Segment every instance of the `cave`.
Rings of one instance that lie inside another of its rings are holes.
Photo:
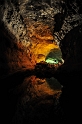
[[[1,94],[1,115],[2,123],[14,124],[44,124],[48,123],[63,124],[67,124],[72,121],[73,123],[77,121],[81,123],[81,119],[80,115],[81,111],[81,105],[82,77],[82,10],[81,12],[82,4],[81,0],[48,0],[2,0],[0,2],[0,72]]]

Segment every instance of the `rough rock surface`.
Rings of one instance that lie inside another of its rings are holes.
[[[4,1],[0,0],[0,23],[1,27],[0,28],[1,32],[0,41],[1,53],[0,57],[3,61],[0,61],[1,65],[1,71],[0,73],[5,73],[15,71],[18,69],[27,68],[33,68],[33,67],[36,63],[37,62],[44,61],[46,57],[50,50],[60,45],[61,49],[66,49],[67,48],[63,48],[62,43],[63,45],[62,40],[64,39],[65,35],[69,33],[71,30],[75,30],[74,28],[80,27],[82,24],[82,14],[81,10],[82,4],[81,0],[77,1],[77,0],[70,1],[65,0],[59,1],[61,0],[41,0],[37,1],[33,0],[8,0]],[[71,42],[71,47],[73,47],[72,45],[73,43],[68,38],[68,42]],[[66,50],[63,50],[66,52],[63,55],[66,53],[67,56]],[[6,50],[6,53],[3,52]],[[3,47],[4,45],[4,49],[3,51]]]
[[[81,7],[82,9],[82,4],[81,0],[41,0],[35,1],[37,0],[0,0],[0,76],[0,80],[3,97],[1,98],[2,108],[2,118],[8,118],[5,120],[9,124],[29,124],[48,123],[67,124],[68,121],[74,120],[81,121],[79,110],[82,111],[81,108],[81,92],[82,58],[81,54],[82,50],[82,42],[81,44],[82,36],[82,14]],[[39,76],[38,72],[41,70],[39,69],[36,73],[32,72],[31,74],[30,70],[34,69],[37,62],[44,61],[46,57],[50,52],[51,50],[56,48],[59,49],[60,47],[64,61],[65,61],[63,65],[59,67],[55,72],[55,68],[46,68],[44,72],[44,67],[42,68],[42,75],[51,76],[52,73],[56,79],[53,84],[48,82],[50,79],[45,80],[44,78],[40,79],[35,76],[27,77],[32,74],[36,74]],[[66,118],[61,117],[63,114],[59,104],[59,97],[61,92],[61,88],[60,90],[59,86],[57,91],[56,82],[57,80],[62,84],[58,86],[64,85],[60,101],[61,104],[66,113]],[[68,111],[68,105],[70,109]],[[55,86],[56,89],[54,89],[54,84]],[[57,98],[57,93],[59,93]]]

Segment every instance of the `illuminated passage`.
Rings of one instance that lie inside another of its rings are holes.
[[[46,57],[45,61],[48,63],[52,64],[56,64],[61,63],[62,64],[64,62],[62,58],[62,54],[60,49],[56,48],[57,49],[52,49],[48,55]]]
[[[45,60],[47,63],[56,64],[60,63],[59,62],[56,58],[49,58]]]

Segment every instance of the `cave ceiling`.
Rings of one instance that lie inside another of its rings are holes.
[[[71,44],[72,40],[73,42],[71,47],[73,48],[73,53],[75,53],[74,51],[75,47],[72,47],[75,45],[75,41],[70,38],[68,38],[70,31],[73,30],[72,33],[76,27],[79,33],[80,31],[80,36],[81,38],[82,30],[82,14],[81,7],[82,9],[82,4],[81,0],[72,0],[74,1],[68,0],[70,1],[64,0],[16,0],[1,0],[0,3],[0,30],[1,33],[0,38],[0,47],[1,51],[0,58],[2,61],[0,62],[1,64],[1,70],[3,70],[5,65],[7,71],[7,69],[10,71],[23,68],[33,68],[33,67],[36,63],[41,61],[45,61],[45,58],[48,57],[49,53],[53,50],[58,49],[60,52],[60,48],[61,48],[64,60],[65,59],[67,58],[65,57],[72,53],[72,50],[70,53],[69,47],[69,43]],[[68,39],[67,44],[64,40],[64,39]],[[68,46],[68,50],[67,52],[67,48]],[[78,36],[76,39],[77,40]]]

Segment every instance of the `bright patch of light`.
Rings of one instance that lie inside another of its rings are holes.
[[[58,64],[58,60],[55,58],[49,58],[45,60],[47,63],[54,64]]]

